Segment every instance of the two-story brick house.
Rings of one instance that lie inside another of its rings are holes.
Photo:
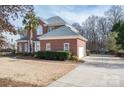
[[[70,25],[66,23],[63,19],[57,16],[53,17],[52,17],[46,20],[44,20],[40,18],[39,19],[40,24],[36,31],[33,31],[33,38],[32,36],[33,46],[32,44],[33,48],[32,49],[31,48],[32,52],[41,51],[69,51],[74,55],[78,56],[80,58],[84,57],[86,54],[86,45],[87,39],[80,35],[78,30],[77,30]],[[29,46],[28,42],[30,33],[27,33],[27,36],[24,37],[18,40],[17,41],[17,51],[20,52],[29,52],[30,50],[29,51]]]

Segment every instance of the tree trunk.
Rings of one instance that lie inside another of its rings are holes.
[[[29,41],[29,45],[30,53],[32,53],[32,30],[30,30],[30,34]]]

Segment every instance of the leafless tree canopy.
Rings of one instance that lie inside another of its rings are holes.
[[[33,11],[33,6],[21,5],[1,5],[0,8],[0,31],[5,31],[14,32],[15,33],[16,32],[14,27],[9,21],[10,17],[11,18],[14,20],[18,18],[19,17],[24,16],[26,12],[31,11]]]
[[[92,51],[98,52],[102,49],[107,50],[107,45],[108,39],[110,35],[109,35],[111,31],[113,24],[117,23],[119,20],[123,20],[124,13],[124,9],[123,11],[122,6],[111,6],[111,8],[107,11],[105,12],[105,16],[103,17],[101,17],[93,15],[89,16],[85,21],[85,22],[82,23],[82,25],[77,24],[79,23],[74,23],[73,25],[76,29],[80,31],[82,35],[88,39],[87,46],[88,49]]]
[[[31,11],[33,11],[33,6],[29,5],[30,6],[26,5],[0,5],[0,47],[1,47],[6,44],[6,40],[5,39],[2,35],[1,33],[7,31],[7,32],[11,32],[15,34],[16,34],[16,30],[14,26],[13,26],[9,20],[11,20],[9,19],[15,20],[20,17],[22,17],[29,11],[33,12]]]

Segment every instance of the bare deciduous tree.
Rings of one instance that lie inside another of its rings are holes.
[[[21,17],[25,15],[28,11],[33,11],[33,6],[27,5],[1,5],[0,8],[0,31],[4,31],[13,32],[15,33],[16,32],[14,26],[10,23],[9,19],[10,21],[10,17],[11,18],[14,20],[19,17],[21,16]]]
[[[120,20],[123,19],[123,14],[124,14],[123,10],[121,6],[112,6],[109,10],[105,12],[105,14],[108,19],[111,23],[112,25],[116,23]]]
[[[122,6],[111,6],[109,10],[105,12],[105,17],[94,16],[94,15],[88,17],[85,21],[85,22],[82,23],[82,26],[81,26],[77,23],[73,24],[73,25],[77,30],[82,31],[83,31],[83,34],[82,35],[88,39],[87,46],[88,49],[92,51],[98,52],[102,49],[107,50],[108,48],[107,46],[111,31],[113,25],[119,21],[119,20],[123,20],[123,11]],[[80,30],[81,29],[83,30]]]
[[[0,33],[1,35],[0,36],[3,37],[1,33],[6,31],[7,32],[11,32],[15,34],[16,34],[16,30],[14,26],[11,24],[10,19],[15,20],[20,17],[22,17],[29,11],[33,11],[33,6],[29,5],[0,5]],[[0,38],[0,45],[3,45],[5,42],[6,41],[2,39],[4,38]]]

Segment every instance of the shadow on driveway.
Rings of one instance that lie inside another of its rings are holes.
[[[99,62],[94,62],[90,63],[86,62],[84,65],[96,67],[108,68],[106,69],[110,68],[108,69],[120,69],[124,68],[124,64],[111,63],[107,63]]]
[[[124,61],[124,58],[114,57],[99,57],[95,58],[97,57],[88,58],[91,60],[98,60],[96,61],[100,60],[109,61],[113,60],[116,61],[121,60],[119,61]]]

